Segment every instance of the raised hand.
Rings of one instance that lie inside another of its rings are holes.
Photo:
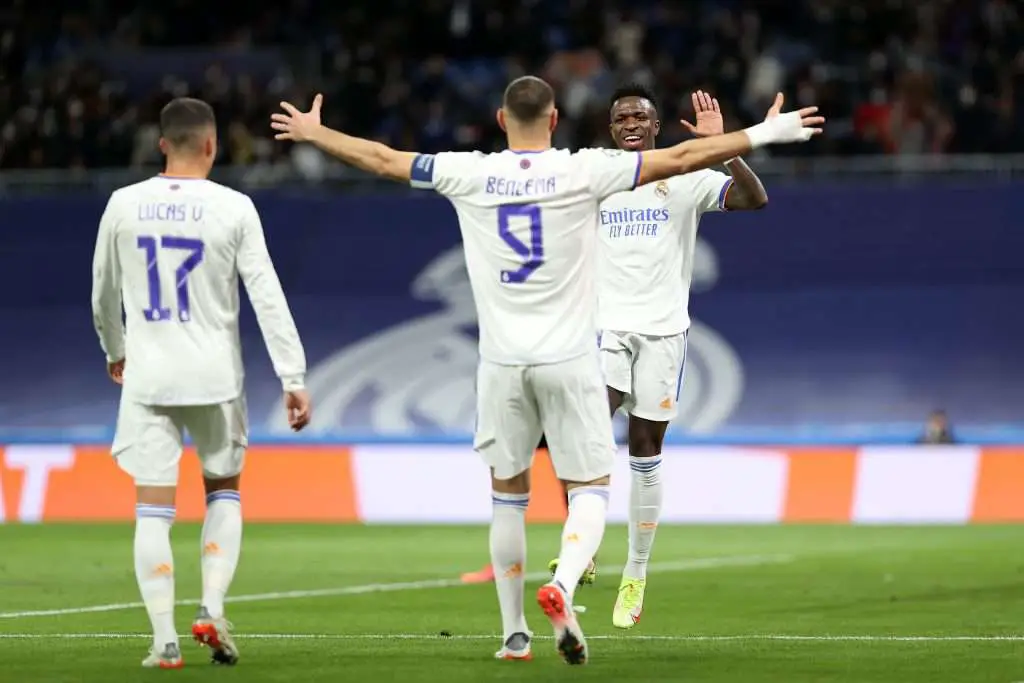
[[[767,113],[764,123],[771,127],[773,142],[785,143],[790,142],[804,142],[823,132],[822,126],[825,121],[825,117],[816,115],[818,111],[818,106],[805,107],[794,112],[780,113],[785,98],[781,92],[776,95],[774,103]]]
[[[290,103],[282,101],[280,105],[286,113],[274,113],[271,117],[271,128],[278,132],[274,138],[278,140],[288,140],[299,142],[310,140],[321,125],[321,109],[323,98],[322,94],[317,94],[314,99],[311,108],[308,112],[302,112]]]
[[[692,102],[695,113],[695,125],[684,119],[680,122],[694,137],[707,137],[724,133],[724,119],[721,113],[718,100],[704,91],[698,90],[691,95]]]

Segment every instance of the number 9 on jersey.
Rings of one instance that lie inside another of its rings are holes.
[[[502,282],[512,284],[525,282],[544,262],[543,237],[540,205],[534,204],[508,204],[498,206],[498,234],[522,261],[520,268],[513,270],[501,270],[500,275]],[[528,244],[513,233],[513,227],[525,224],[528,228]]]

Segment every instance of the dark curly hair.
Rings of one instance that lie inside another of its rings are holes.
[[[647,87],[639,83],[630,83],[618,87],[613,93],[609,102],[609,108],[613,107],[618,100],[628,97],[635,97],[645,99],[651,102],[652,106],[658,110],[658,104],[652,91]]]

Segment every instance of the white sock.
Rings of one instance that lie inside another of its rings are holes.
[[[580,578],[599,549],[605,528],[608,504],[609,489],[606,485],[590,485],[573,488],[569,493],[569,512],[564,526],[558,566],[554,578],[572,599]]]
[[[134,541],[134,553],[135,571],[140,593],[150,619],[154,635],[154,646],[159,653],[167,643],[179,644],[174,622],[175,589],[172,550],[170,540],[170,533],[175,514],[175,506],[139,504],[135,507],[137,516]]]
[[[490,551],[503,625],[503,640],[516,632],[528,633],[524,609],[524,596],[526,552],[526,533],[525,516],[530,494],[519,494],[492,492],[493,515],[490,530]]]
[[[224,617],[224,600],[233,579],[240,555],[242,535],[242,517],[239,491],[234,490],[218,490],[206,496],[207,509],[201,538],[202,604],[214,619]]]
[[[623,573],[625,577],[636,579],[645,579],[649,559],[655,536],[663,501],[663,491],[661,475],[661,457],[638,457],[630,456],[631,482],[628,535],[629,539],[628,560]]]

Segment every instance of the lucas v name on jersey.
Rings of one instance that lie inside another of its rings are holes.
[[[657,237],[659,228],[670,221],[670,211],[665,208],[634,208],[636,209],[600,210],[600,221],[602,228],[606,228],[608,237],[614,239],[641,237]]]

